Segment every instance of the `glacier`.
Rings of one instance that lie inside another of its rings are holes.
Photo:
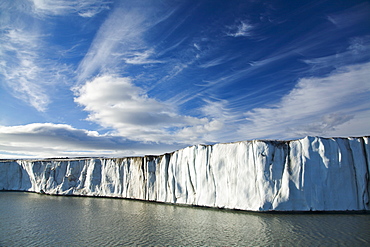
[[[26,191],[57,195],[97,196],[125,198],[179,204],[253,211],[368,211],[370,206],[369,198],[370,184],[370,153],[369,136],[363,137],[335,138],[307,137],[297,140],[283,141],[258,140],[209,145],[195,145],[174,152],[156,156],[150,155],[142,157],[110,158],[70,158],[35,160],[0,160],[0,190]]]

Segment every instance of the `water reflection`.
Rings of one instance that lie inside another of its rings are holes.
[[[276,245],[281,246],[344,245],[358,246],[370,244],[370,234],[369,229],[370,215],[338,214],[273,214],[249,213],[221,210],[184,207],[127,200],[103,198],[59,197],[26,193],[0,192],[0,246],[19,245],[35,246],[44,245],[72,246],[159,245],[168,245],[213,246],[217,245],[240,246],[265,246]]]

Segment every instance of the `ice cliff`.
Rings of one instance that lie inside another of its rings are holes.
[[[117,158],[55,159],[43,160],[0,160],[0,190],[13,190],[30,191],[56,195],[77,195],[118,197],[172,203],[257,211],[286,211],[369,210],[370,172],[370,152],[369,137],[349,138],[329,138],[307,137],[299,140],[289,141],[250,141],[211,145],[196,145],[167,154],[156,156]]]

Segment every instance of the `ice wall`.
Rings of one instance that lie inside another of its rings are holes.
[[[0,161],[0,190],[15,190],[39,192],[48,194],[120,197],[163,202],[256,211],[282,211],[369,210],[370,172],[370,152],[369,137],[351,138],[329,138],[307,137],[303,139],[291,141],[249,141],[225,144],[191,146],[181,150],[159,156],[154,156],[119,158],[58,159],[32,161],[28,160]]]

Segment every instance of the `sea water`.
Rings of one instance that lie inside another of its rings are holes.
[[[19,192],[0,192],[0,246],[144,246],[167,246],[273,246],[370,246],[370,214],[284,214],[256,213],[163,204],[121,199],[84,197],[52,196]]]

